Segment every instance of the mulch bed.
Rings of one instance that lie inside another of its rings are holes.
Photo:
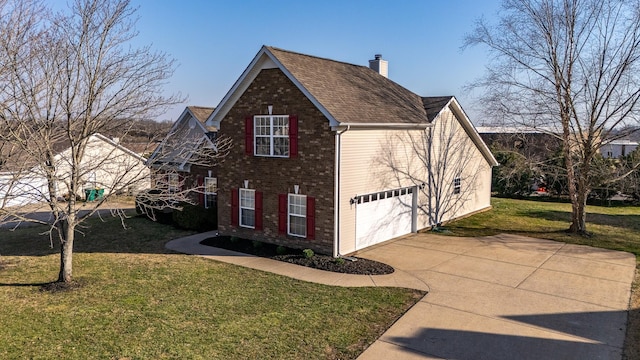
[[[227,236],[220,236],[201,240],[201,244],[225,249],[291,263],[304,266],[327,271],[342,273],[362,275],[382,275],[394,273],[394,268],[386,264],[371,260],[354,257],[337,259],[330,256],[317,253],[310,257],[305,256],[302,250],[290,248],[262,242]]]

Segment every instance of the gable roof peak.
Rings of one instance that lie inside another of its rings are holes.
[[[369,68],[368,67],[337,60],[319,56],[307,54],[302,53],[289,50],[271,46],[264,45],[263,47],[273,54],[274,52],[278,52],[287,53],[292,55],[301,56],[318,60],[341,64],[349,66],[365,68]]]
[[[215,107],[193,106],[194,105],[190,106],[187,106],[187,108],[196,119],[197,120],[203,124],[215,109]]]

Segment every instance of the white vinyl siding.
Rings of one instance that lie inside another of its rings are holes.
[[[356,207],[349,201],[356,195],[379,192],[388,189],[405,187],[417,185],[409,182],[400,184],[395,180],[395,176],[383,162],[383,154],[387,151],[392,150],[396,155],[397,165],[406,167],[409,162],[413,168],[420,166],[420,162],[411,158],[413,151],[410,144],[392,140],[399,135],[409,134],[417,138],[424,136],[426,130],[382,130],[372,129],[362,130],[353,128],[341,135],[340,192],[340,227],[339,231],[340,241],[340,254],[347,254],[355,251],[356,243]],[[456,214],[452,214],[445,220],[449,220],[490,206],[491,169],[487,161],[476,147],[472,148],[473,163],[477,166],[482,166],[481,174],[476,184],[469,184],[465,182],[464,186],[474,186],[474,191],[472,196]],[[447,108],[436,120],[435,126],[440,122],[457,121],[454,113]],[[419,210],[417,220],[417,230],[433,225],[429,223],[428,216]],[[427,208],[429,199],[423,194],[427,191],[420,190],[418,198],[418,207]],[[457,131],[462,139],[468,137],[462,125],[457,125]],[[466,178],[464,171],[460,176],[461,180]],[[389,142],[393,143],[393,150],[388,147]],[[453,177],[448,182],[453,186]]]

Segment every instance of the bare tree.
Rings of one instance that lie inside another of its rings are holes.
[[[128,0],[75,0],[66,12],[53,14],[39,1],[0,0],[0,69],[0,112],[1,142],[6,149],[5,163],[12,166],[9,177],[4,181],[5,193],[26,193],[44,203],[52,214],[49,220],[37,220],[26,215],[30,210],[24,207],[10,207],[5,197],[0,215],[4,219],[31,221],[48,225],[50,238],[59,240],[61,257],[58,282],[72,281],[72,261],[74,240],[80,225],[112,195],[124,190],[144,179],[146,168],[137,162],[127,162],[116,149],[95,157],[95,137],[102,133],[118,133],[123,142],[137,120],[154,118],[168,106],[182,99],[162,94],[162,85],[173,74],[174,64],[165,54],[152,51],[149,47],[136,48],[131,42],[137,34],[135,27],[135,11]],[[76,201],[92,173],[106,168],[110,173],[109,183],[103,185],[111,190],[101,200],[91,203]],[[43,179],[43,184],[26,184],[18,180],[26,177]],[[65,202],[60,197],[61,192],[69,195]]]
[[[151,190],[138,195],[136,204],[138,211],[145,214],[152,220],[157,220],[156,214],[158,210],[164,211],[180,210],[183,203],[196,204],[199,195],[207,192],[205,184],[187,183],[188,179],[183,175],[193,167],[212,168],[224,161],[233,145],[231,138],[224,136],[217,136],[217,132],[204,133],[187,122],[178,124],[170,130],[147,162],[148,166],[153,170],[152,178],[153,185]]]
[[[558,137],[563,142],[563,153],[572,212],[571,232],[586,234],[586,200],[592,186],[592,169],[594,157],[605,142],[629,135],[623,129],[638,123],[638,101],[640,97],[640,73],[638,69],[640,53],[640,3],[636,0],[504,0],[497,24],[489,24],[483,19],[479,20],[473,32],[466,39],[465,45],[484,45],[489,49],[491,60],[486,76],[473,85],[486,90],[481,100],[488,114],[499,120],[538,129]]]
[[[428,219],[430,225],[437,227],[463,213],[467,213],[477,194],[482,174],[488,174],[490,167],[479,152],[475,144],[465,131],[451,112],[444,112],[433,121],[432,126],[423,131],[411,131],[397,132],[389,136],[377,161],[380,166],[379,179],[385,179],[389,187],[402,187],[411,184],[420,192],[417,206],[419,213]],[[409,208],[413,204],[404,204]]]

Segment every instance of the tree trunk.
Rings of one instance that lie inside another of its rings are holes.
[[[576,234],[585,235],[587,234],[586,223],[586,201],[587,195],[584,189],[578,189],[576,196],[576,201],[577,199],[575,206],[572,202],[572,222],[569,231]]]
[[[59,273],[58,282],[72,282],[72,266],[73,246],[74,240],[75,222],[70,222],[68,219],[64,224],[62,231],[62,236],[60,258],[60,269]]]

